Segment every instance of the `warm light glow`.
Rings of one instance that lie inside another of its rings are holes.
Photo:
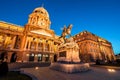
[[[37,57],[37,54],[34,56]]]
[[[115,72],[115,69],[108,69],[109,72]]]
[[[34,54],[30,55],[33,56],[34,56]]]
[[[39,57],[43,55],[39,54],[38,54]]]
[[[8,29],[16,31],[23,32],[24,28],[21,26],[9,23],[8,23],[1,21],[0,20],[0,25],[3,25],[1,26],[0,27],[4,29]]]
[[[29,54],[26,54],[26,56],[29,56]]]
[[[35,67],[35,70],[38,70],[39,68],[40,67]]]

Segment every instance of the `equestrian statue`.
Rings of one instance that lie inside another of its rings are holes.
[[[67,36],[71,37],[71,33],[72,25],[71,23],[68,27],[64,26],[63,31],[60,37],[58,38],[63,38],[64,42],[66,42],[66,36]]]

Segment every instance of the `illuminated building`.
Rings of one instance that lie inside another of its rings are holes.
[[[27,62],[31,61],[36,62],[43,61],[41,62],[50,61],[56,61],[55,58],[55,57],[58,52],[58,46],[61,42],[58,37],[54,32],[54,31],[50,29],[50,25],[51,23],[48,12],[42,7],[40,7],[35,9],[34,9],[32,13],[29,16],[28,22],[24,27],[17,25],[1,21],[0,22],[0,53],[1,55],[3,51],[7,51],[8,61],[9,62]],[[112,60],[115,58],[114,55],[111,43],[106,40],[99,37],[89,32],[85,31],[78,34],[77,34],[73,37],[76,42],[78,43],[80,50],[80,57],[83,62],[87,59],[88,60],[94,61],[97,59],[108,60]]]
[[[0,48],[1,52],[6,51],[7,51],[8,55],[8,62],[11,62],[11,58],[15,59],[13,58],[16,56],[17,56],[17,60],[16,61],[20,62],[35,61],[33,62],[44,61],[42,62],[49,61],[53,61],[53,58],[57,51],[58,47],[59,40],[57,40],[58,36],[55,35],[54,31],[50,29],[50,27],[51,21],[50,21],[48,12],[42,7],[41,7],[34,9],[34,10],[29,16],[28,22],[24,27],[8,23],[0,21]]]
[[[97,36],[94,34],[87,31],[84,31],[80,33],[75,35],[74,38],[74,40],[78,43],[80,51],[80,57],[83,62],[94,61],[98,60],[97,59],[110,61],[115,60],[115,58],[113,50],[111,43],[104,39],[98,36]]]

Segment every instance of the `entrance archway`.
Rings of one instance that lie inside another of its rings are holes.
[[[49,60],[49,55],[47,53],[45,56],[45,62],[48,62]]]
[[[55,53],[54,58],[54,62],[57,62],[57,55]]]
[[[17,54],[18,53],[14,52],[11,57],[10,63],[11,62],[16,62],[17,56]]]
[[[0,55],[0,60],[5,61],[3,60],[7,60],[8,56],[7,57],[7,52],[2,52]]]
[[[34,53],[31,53],[29,56],[29,61],[34,61]]]
[[[42,54],[38,54],[38,62],[41,61],[42,61]]]

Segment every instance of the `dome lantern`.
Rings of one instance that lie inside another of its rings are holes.
[[[36,13],[43,14],[49,18],[49,14],[48,14],[47,10],[42,7],[37,7],[39,8],[35,8],[33,12],[34,13]]]

